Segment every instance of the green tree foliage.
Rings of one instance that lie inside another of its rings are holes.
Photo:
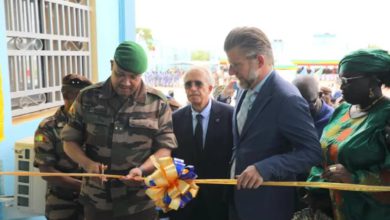
[[[154,44],[153,43],[153,35],[151,29],[147,28],[136,28],[136,33],[145,41],[147,45],[149,50],[154,50],[155,48]]]
[[[196,61],[209,61],[210,59],[210,53],[208,51],[198,50],[197,51],[193,51],[191,54],[191,60]]]

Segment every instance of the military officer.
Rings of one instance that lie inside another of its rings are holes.
[[[105,168],[104,173],[123,175],[121,179],[110,179],[102,184],[97,178],[83,178],[80,200],[84,206],[86,220],[113,219],[125,219],[130,220],[142,219],[149,220],[157,218],[157,213],[153,202],[146,196],[141,177],[152,172],[154,168],[149,156],[154,155],[155,157],[170,156],[172,148],[176,148],[177,142],[173,133],[172,122],[172,114],[165,95],[159,91],[144,84],[141,75],[147,70],[147,56],[141,46],[131,41],[126,41],[117,46],[111,65],[111,76],[104,82],[99,83],[81,92],[71,108],[71,119],[62,132],[62,137],[64,141],[65,152],[81,166],[88,173],[101,173]],[[81,150],[83,145],[86,151]]]
[[[59,108],[54,115],[47,118],[42,121],[35,133],[34,148],[35,151],[34,166],[39,168],[40,172],[63,172],[67,173],[80,172],[79,166],[74,162],[64,153],[63,146],[60,136],[60,132],[68,121],[68,110],[81,89],[92,84],[89,80],[83,76],[75,74],[67,74],[62,80],[62,86],[61,90],[65,104]],[[77,200],[80,191],[81,183],[80,179],[69,177],[43,177],[47,182],[47,188],[45,214],[47,219],[52,220],[72,220],[83,219],[83,209],[81,205]]]

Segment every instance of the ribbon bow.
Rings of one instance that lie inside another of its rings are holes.
[[[192,199],[196,197],[199,188],[194,181],[197,177],[194,171],[194,167],[190,165],[185,166],[184,160],[168,157],[162,157],[157,159],[151,155],[151,159],[156,169],[151,175],[145,177],[144,181],[147,187],[146,194],[154,201],[156,206],[161,208],[165,213],[173,209],[176,210],[183,207]]]

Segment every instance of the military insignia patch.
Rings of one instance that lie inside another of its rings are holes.
[[[47,138],[46,140],[46,137],[42,134],[39,133],[35,135],[35,141],[38,142],[46,142]]]

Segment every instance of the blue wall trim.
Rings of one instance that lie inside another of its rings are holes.
[[[119,32],[119,42],[122,42],[126,40],[125,31],[125,27],[126,23],[125,18],[125,0],[118,0],[118,8]]]
[[[118,4],[119,6],[118,10],[119,20],[119,42],[122,42],[126,40],[130,40],[135,41],[136,32],[135,11],[135,0],[119,0]]]

